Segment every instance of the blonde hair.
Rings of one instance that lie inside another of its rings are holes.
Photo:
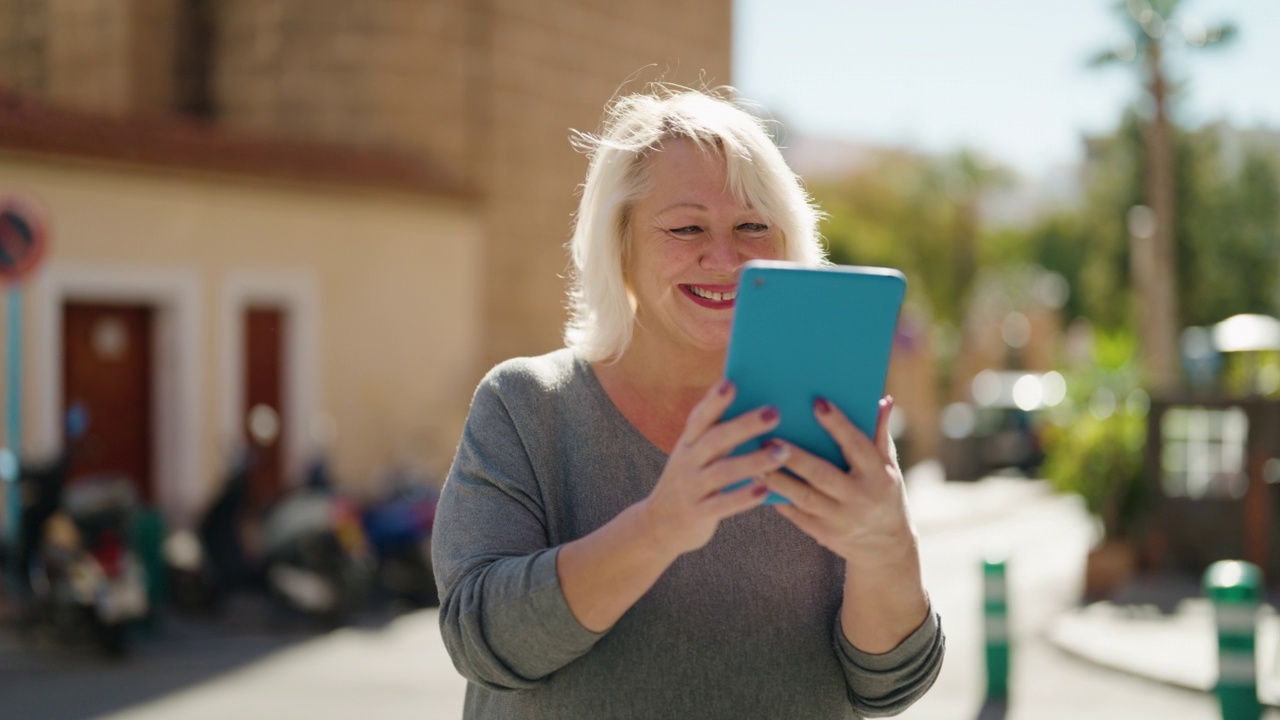
[[[630,343],[635,316],[634,304],[626,284],[624,266],[631,210],[647,191],[646,160],[666,141],[688,138],[705,152],[713,152],[725,159],[728,188],[739,201],[756,209],[783,236],[783,258],[808,265],[825,264],[825,254],[817,229],[820,213],[770,137],[762,121],[722,96],[729,88],[704,92],[655,84],[648,92],[617,97],[606,109],[603,130],[598,136],[575,132],[571,142],[589,156],[589,166],[576,215],[570,246],[574,272],[569,295],[570,318],[565,329],[565,343],[592,361],[617,360]]]

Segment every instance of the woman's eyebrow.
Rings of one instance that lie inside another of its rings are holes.
[[[678,209],[691,209],[702,210],[704,211],[708,209],[706,206],[699,203],[691,202],[677,202],[663,208],[658,211],[659,214]]]

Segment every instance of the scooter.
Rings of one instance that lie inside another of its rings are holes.
[[[346,622],[363,606],[368,594],[373,567],[373,556],[363,529],[358,505],[352,499],[337,491],[330,479],[323,461],[317,461],[311,469],[307,483],[291,491],[268,510],[262,524],[263,576],[269,593],[289,608],[331,627]]]
[[[376,558],[375,578],[378,589],[391,598],[419,608],[437,606],[439,601],[431,560],[431,536],[439,493],[427,483],[401,471],[391,477],[384,496],[366,507],[363,514],[363,526]]]
[[[137,506],[132,482],[128,478],[112,475],[81,478],[63,488],[61,507],[45,518],[39,527],[41,537],[27,561],[29,589],[29,621],[51,626],[59,639],[70,644],[90,639],[109,655],[121,655],[127,651],[129,624],[145,618],[150,611],[145,570],[129,543],[130,526]]]
[[[195,528],[174,530],[165,540],[164,553],[169,584],[169,599],[176,610],[190,614],[215,615],[221,611],[227,595],[252,582],[253,572],[240,536],[240,525],[247,496],[248,484],[256,457],[251,448],[237,454],[230,463],[218,493]]]
[[[18,563],[26,584],[23,589],[27,620],[30,626],[50,625],[61,640],[72,643],[90,638],[109,654],[120,655],[127,649],[127,626],[147,616],[150,611],[145,570],[128,542],[137,505],[133,484],[123,476],[97,476],[68,481],[70,466],[88,427],[88,412],[74,405],[66,416],[66,444],[50,462],[20,464],[19,477],[25,499]]]

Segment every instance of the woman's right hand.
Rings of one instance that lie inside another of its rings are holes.
[[[718,422],[733,400],[736,390],[731,381],[724,379],[711,388],[690,413],[683,430],[653,491],[641,504],[647,528],[657,546],[674,556],[699,549],[710,541],[721,520],[757,506],[764,501],[769,489],[755,481],[728,492],[721,489],[747,478],[754,478],[779,469],[788,460],[789,448],[784,445],[735,456],[727,455],[737,446],[776,427],[780,419],[775,407],[760,408],[723,422]]]

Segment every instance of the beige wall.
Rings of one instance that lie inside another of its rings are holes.
[[[487,237],[486,322],[490,328],[484,359],[490,363],[512,355],[542,352],[561,345],[568,258],[563,247],[569,236],[576,189],[584,178],[587,162],[568,145],[569,129],[597,130],[603,107],[628,78],[636,77],[627,89],[642,89],[643,82],[660,78],[693,86],[701,77],[713,85],[731,82],[731,5],[729,1],[654,0],[649,2],[601,3],[588,0],[548,0],[534,4],[517,0],[494,0],[489,32],[487,123],[492,127],[484,154]]]
[[[24,290],[24,430],[28,451],[47,452],[54,446],[57,424],[51,391],[60,381],[47,337],[55,334],[59,293],[153,301],[164,314],[157,382],[166,385],[172,398],[169,419],[186,427],[159,427],[161,451],[188,455],[159,463],[171,476],[156,480],[174,487],[160,496],[169,511],[184,518],[222,467],[238,390],[230,386],[228,340],[236,335],[227,317],[237,302],[263,298],[287,301],[302,316],[303,343],[315,349],[300,361],[298,392],[310,395],[300,406],[337,421],[333,455],[338,476],[359,486],[381,465],[410,457],[443,472],[449,461],[474,384],[473,371],[481,342],[478,278],[482,277],[480,228],[472,208],[420,196],[345,189],[322,189],[206,176],[56,162],[0,155],[0,188],[26,190],[40,196],[53,221],[51,252]],[[195,435],[188,448],[182,433]]]

